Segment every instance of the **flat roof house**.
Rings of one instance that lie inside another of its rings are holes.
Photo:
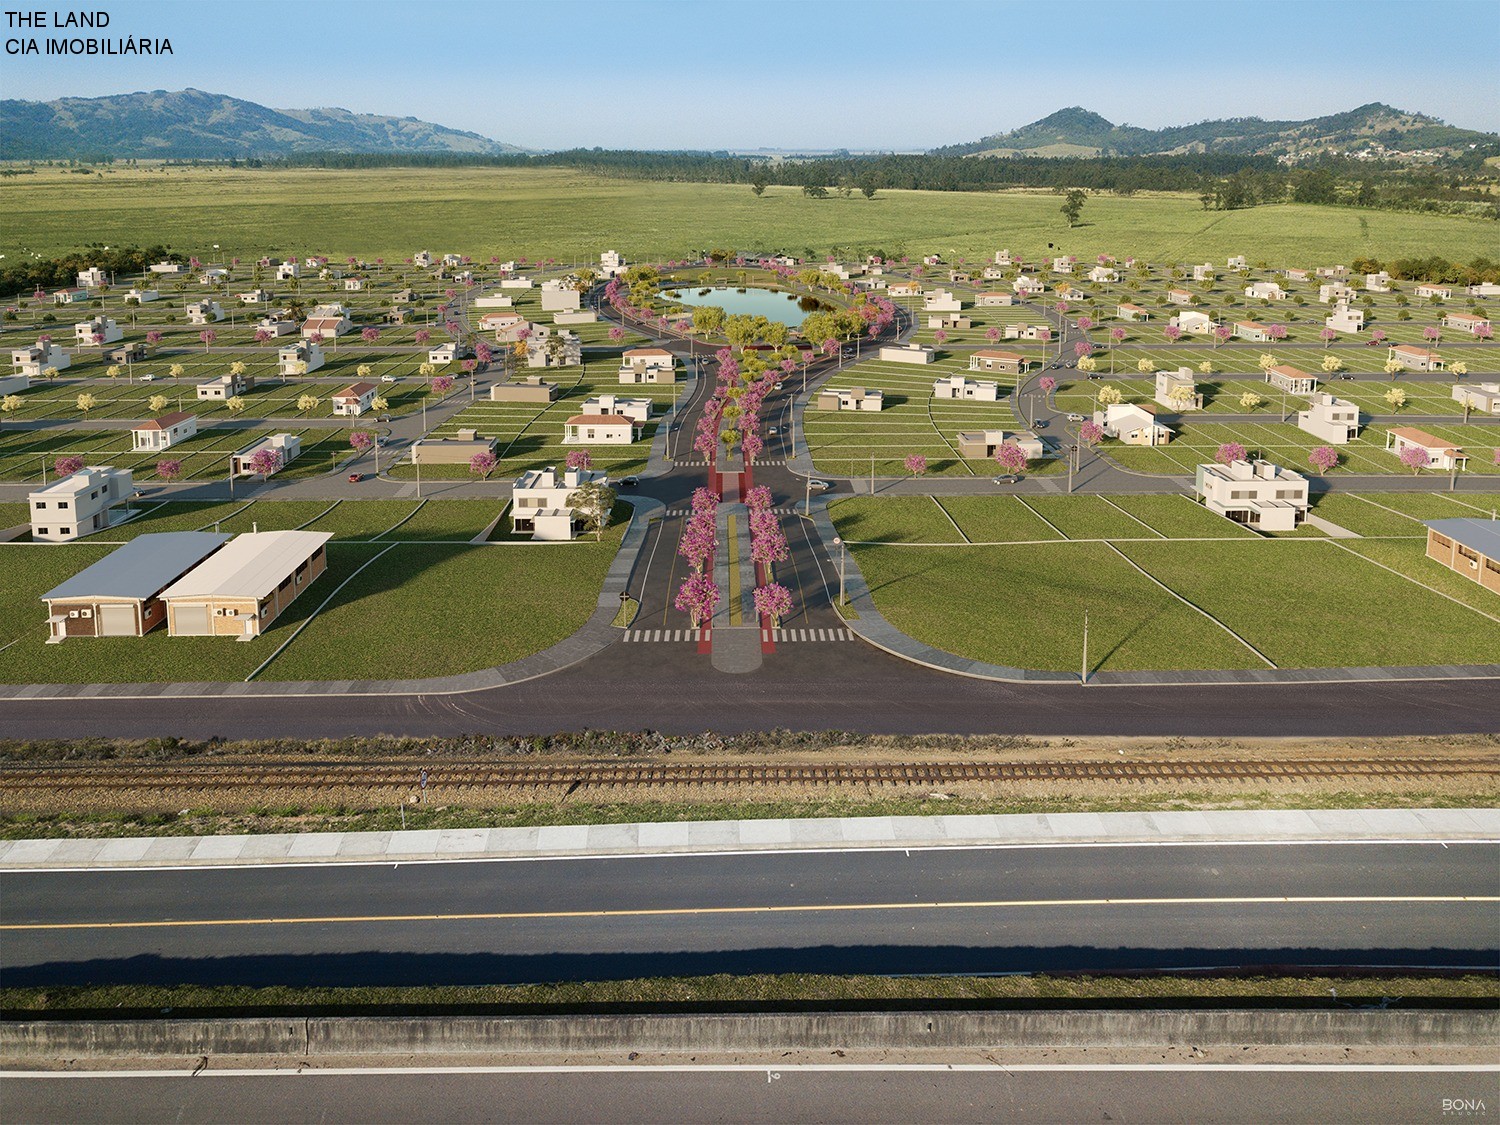
[[[440,365],[452,362],[466,357],[470,351],[468,346],[459,341],[449,341],[437,345],[429,349],[427,357],[429,363]]]
[[[1445,363],[1440,354],[1418,346],[1417,345],[1392,345],[1388,352],[1389,359],[1399,362],[1406,370],[1421,371],[1439,371],[1444,369]]]
[[[297,322],[280,314],[272,314],[262,318],[256,322],[255,330],[268,332],[273,338],[293,335],[298,332],[299,327]]]
[[[1195,479],[1195,492],[1206,507],[1238,523],[1265,531],[1291,531],[1304,521],[1310,504],[1308,479],[1303,475],[1261,459],[1234,461],[1228,464],[1199,464]]]
[[[1472,385],[1456,384],[1452,392],[1452,399],[1461,404],[1468,403],[1471,409],[1492,414],[1500,414],[1500,382],[1486,382]]]
[[[1170,410],[1181,412],[1202,410],[1204,402],[1204,395],[1196,390],[1196,378],[1194,370],[1190,367],[1183,366],[1174,371],[1159,370],[1155,373],[1153,398],[1156,403]]]
[[[1365,288],[1372,292],[1390,292],[1391,277],[1387,271],[1383,270],[1375,273],[1365,273]]]
[[[331,396],[334,414],[338,416],[360,416],[370,409],[379,389],[378,384],[360,381],[348,386]]]
[[[225,313],[216,300],[202,300],[185,304],[185,312],[189,322],[195,325],[202,325],[222,321],[225,317]]]
[[[1226,268],[1233,270],[1248,269],[1248,264],[1247,259],[1242,255],[1229,257],[1226,262]]]
[[[207,400],[224,401],[241,394],[253,388],[255,384],[254,376],[227,374],[198,384],[195,389],[197,400]]]
[[[281,464],[283,468],[300,455],[300,437],[295,434],[282,432],[270,435],[251,444],[232,454],[230,460],[230,474],[236,478],[258,475],[252,465],[255,455],[263,449],[272,449],[281,453]]]
[[[1108,405],[1104,410],[1094,412],[1093,421],[1103,429],[1104,436],[1118,440],[1124,445],[1153,447],[1168,444],[1175,435],[1175,431],[1157,420],[1154,406],[1147,404],[1135,404],[1120,403]]]
[[[1450,312],[1443,316],[1441,323],[1445,326],[1468,332],[1474,335],[1478,335],[1491,329],[1491,321],[1486,317],[1470,313]]]
[[[879,412],[883,407],[883,392],[879,390],[868,390],[862,387],[855,387],[847,389],[825,389],[819,392],[816,402],[816,409],[823,410]]]
[[[598,320],[598,313],[593,308],[582,308],[573,310],[561,310],[554,313],[552,319],[552,323],[558,326],[594,323]]]
[[[1325,326],[1341,332],[1357,333],[1363,330],[1365,318],[1365,312],[1361,309],[1352,308],[1345,302],[1339,302],[1325,319]]]
[[[1025,356],[1019,353],[996,349],[978,349],[970,355],[969,370],[995,372],[1016,375],[1024,374],[1030,364]]]
[[[966,431],[957,433],[957,447],[960,457],[967,459],[993,459],[1001,445],[1011,441],[1020,447],[1029,460],[1038,460],[1044,456],[1045,450],[1041,439],[1032,431],[1006,431],[998,430]]]
[[[667,384],[676,382],[675,355],[667,349],[658,347],[629,348],[622,353],[617,382],[623,384]]]
[[[892,296],[902,297],[909,296],[920,296],[923,290],[920,282],[913,280],[891,282],[887,287],[887,292]]]
[[[937,399],[964,399],[978,401],[998,401],[999,397],[998,383],[991,381],[981,381],[968,378],[960,374],[937,378],[933,383],[933,397]]]
[[[641,423],[623,415],[613,414],[577,414],[566,419],[563,444],[631,444],[639,438],[642,427]]]
[[[926,294],[924,298],[924,311],[931,312],[956,312],[962,309],[962,301],[950,292],[942,289],[937,289]]]
[[[1215,276],[1215,269],[1209,261],[1201,264],[1192,266],[1192,272],[1193,280],[1197,282],[1212,281]]]
[[[513,307],[514,297],[493,293],[474,297],[470,303],[474,308],[483,309],[508,309]],[[409,295],[404,298],[397,298],[409,301],[413,298]]]
[[[969,317],[954,313],[945,313],[929,316],[927,320],[927,326],[931,329],[942,329],[965,330],[972,327],[972,321]]]
[[[77,286],[87,289],[103,288],[109,284],[108,275],[99,267],[91,267],[78,273],[76,277]]]
[[[540,402],[544,403],[555,401],[558,396],[559,389],[557,384],[545,381],[542,377],[533,375],[526,377],[518,382],[505,382],[491,385],[489,396],[491,402]]]
[[[981,292],[976,294],[975,307],[1008,307],[1013,305],[1015,298],[1013,293],[1007,292]]]
[[[187,412],[173,412],[140,424],[132,429],[133,449],[137,452],[150,452],[163,451],[197,434],[197,416]]]
[[[414,464],[469,464],[474,456],[481,453],[495,453],[498,439],[480,436],[475,429],[461,429],[452,435],[422,438],[411,444],[411,459]]]
[[[112,513],[112,507],[127,502],[133,491],[133,473],[129,470],[109,467],[89,466],[28,494],[32,539],[41,542],[68,542],[108,528],[128,513]]]
[[[309,374],[323,366],[325,362],[325,355],[320,345],[316,341],[305,340],[298,343],[281,347],[278,352],[278,368],[280,375],[284,377]]]
[[[276,269],[276,280],[285,281],[300,278],[302,268],[299,262],[293,261],[284,261]]]
[[[1261,281],[1252,283],[1244,288],[1244,296],[1249,299],[1278,300],[1283,299],[1286,295],[1278,283],[1269,281]]]
[[[929,364],[935,361],[936,351],[934,347],[913,342],[885,345],[879,349],[878,358],[885,362],[898,362],[918,364]]]
[[[229,540],[229,534],[188,531],[140,535],[41,596],[48,608],[49,645],[74,637],[141,637],[166,621],[165,606],[160,597],[161,592]]]
[[[1413,427],[1394,427],[1387,431],[1385,449],[1399,457],[1405,449],[1414,447],[1423,449],[1428,453],[1430,467],[1445,471],[1466,468],[1468,456],[1461,447],[1429,433]]]
[[[11,359],[14,373],[39,379],[48,368],[63,371],[71,365],[71,358],[69,353],[55,343],[39,340],[36,344],[11,350]]]
[[[1428,531],[1426,555],[1459,574],[1472,579],[1491,591],[1500,594],[1500,522],[1475,518],[1451,518],[1425,521]]]
[[[253,305],[270,303],[274,294],[263,288],[256,288],[252,290],[240,293],[239,298],[242,305]]]
[[[560,474],[555,466],[524,472],[513,485],[511,512],[513,534],[531,533],[535,540],[570,540],[577,536],[581,522],[567,502],[569,496],[588,483],[605,483],[606,475],[601,471],[569,469]]]
[[[526,342],[528,367],[537,368],[581,365],[581,341],[577,334],[565,329],[543,325],[536,325]]]
[[[1330,444],[1339,445],[1348,443],[1358,436],[1360,427],[1358,407],[1353,403],[1325,392],[1320,392],[1313,395],[1308,409],[1297,413],[1296,422],[1300,429]]]
[[[1324,284],[1319,287],[1319,302],[1325,304],[1337,301],[1347,302],[1355,297],[1355,292],[1350,286],[1343,282],[1333,282]]]
[[[160,299],[159,291],[151,288],[135,287],[128,291],[125,298],[127,302],[133,300],[140,304],[150,303]]]
[[[1291,365],[1274,365],[1266,371],[1265,381],[1269,384],[1289,393],[1305,395],[1314,393],[1318,385],[1318,378]]]
[[[166,603],[169,636],[231,636],[247,641],[264,633],[280,614],[327,569],[326,544],[332,537],[331,533],[293,530],[242,533],[161,592],[160,598]]]
[[[79,346],[100,346],[118,341],[123,338],[123,332],[112,318],[100,315],[74,325],[75,343]]]
[[[551,282],[545,282],[540,290],[541,308],[543,312],[552,312],[576,310],[580,308],[582,294],[571,285],[555,285]]]
[[[610,393],[602,393],[589,397],[583,404],[584,413],[621,415],[643,423],[649,420],[653,414],[654,401],[649,398],[633,398],[623,397]]]

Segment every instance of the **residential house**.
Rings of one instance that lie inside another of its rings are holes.
[[[466,345],[457,341],[449,341],[430,348],[427,355],[428,362],[435,365],[442,365],[462,359],[471,354],[471,349]]]
[[[541,376],[527,376],[519,382],[506,382],[494,384],[490,388],[489,397],[491,402],[540,402],[545,403],[555,401],[558,396],[559,388],[557,384],[545,381]]]
[[[513,534],[531,533],[535,540],[572,540],[582,528],[582,522],[567,501],[583,486],[590,483],[605,484],[608,480],[602,471],[567,469],[560,474],[555,466],[543,469],[524,472],[515,482],[512,489],[511,513]]]
[[[1167,289],[1166,296],[1169,303],[1180,306],[1191,306],[1196,298],[1191,291],[1175,287]]]
[[[1490,414],[1500,414],[1500,382],[1486,382],[1472,385],[1455,384],[1451,397],[1461,405],[1467,403],[1471,409]]]
[[[1246,320],[1239,320],[1232,323],[1233,335],[1238,338],[1253,342],[1269,342],[1272,338],[1269,326],[1258,322]]]
[[[1104,410],[1094,412],[1093,421],[1102,428],[1105,437],[1116,439],[1125,445],[1154,447],[1168,444],[1175,435],[1175,430],[1157,421],[1155,407],[1148,404],[1135,404],[1120,403],[1108,405]]]
[[[1388,349],[1388,358],[1400,363],[1406,370],[1419,371],[1439,371],[1444,369],[1445,363],[1442,357],[1437,353],[1415,345],[1394,345]]]
[[[264,331],[270,334],[272,338],[277,338],[296,334],[299,329],[299,322],[280,312],[276,312],[263,317],[255,324],[256,331]]]
[[[505,309],[512,308],[514,304],[514,297],[494,293],[474,297],[470,304],[477,309]],[[408,300],[413,298],[409,296],[401,299]]]
[[[994,264],[999,266],[1008,267],[1012,264],[1012,256],[1010,250],[1000,250],[995,253],[993,260]]]
[[[227,534],[193,531],[141,534],[41,596],[48,608],[49,645],[77,637],[140,637],[166,621],[166,607],[160,596],[165,589],[220,548],[231,537]]]
[[[1470,517],[1424,521],[1428,530],[1426,556],[1471,580],[1500,595],[1500,522]]]
[[[280,348],[278,352],[278,370],[281,377],[288,377],[308,374],[322,367],[325,362],[325,355],[320,345],[316,342],[308,340]]]
[[[264,632],[327,568],[326,547],[332,533],[295,530],[241,533],[162,591],[159,598],[166,603],[169,636],[230,636],[249,641]]]
[[[1002,444],[1011,443],[1017,444],[1026,455],[1028,461],[1042,459],[1045,454],[1044,444],[1034,432],[1028,430],[1008,431],[1007,430],[960,431],[955,437],[959,456],[966,459],[993,459]]]
[[[276,267],[276,280],[283,282],[300,278],[302,270],[300,263],[296,261],[285,261]]]
[[[1249,299],[1276,300],[1284,299],[1286,295],[1278,283],[1269,281],[1259,281],[1246,286],[1243,291],[1245,297]]]
[[[619,253],[613,250],[607,250],[600,253],[600,263],[598,272],[604,276],[611,278],[624,271],[628,268],[626,262]],[[795,261],[783,261],[782,264],[789,265],[795,265]]]
[[[1051,266],[1052,272],[1067,274],[1072,274],[1076,265],[1077,259],[1072,256],[1057,256],[1052,259]]]
[[[1500,283],[1478,283],[1465,287],[1466,295],[1473,297],[1500,297]]]
[[[1319,303],[1326,303],[1337,302],[1346,303],[1355,298],[1356,294],[1355,290],[1346,283],[1340,281],[1322,284],[1319,288]]]
[[[1015,295],[1009,292],[981,292],[976,294],[975,307],[1008,307],[1014,305]]]
[[[1366,273],[1365,278],[1365,287],[1368,291],[1381,293],[1390,292],[1391,284],[1391,277],[1388,272],[1383,270],[1376,273]]]
[[[88,290],[81,288],[65,288],[54,292],[53,297],[54,305],[68,305],[85,303],[89,298]]]
[[[470,464],[473,458],[482,453],[494,454],[497,447],[497,438],[480,436],[475,428],[459,429],[455,434],[421,438],[411,444],[411,459],[413,464]]]
[[[404,325],[416,322],[416,311],[411,305],[397,304],[391,306],[385,313],[384,318],[387,323],[393,325]]]
[[[1358,436],[1360,429],[1360,416],[1358,407],[1353,403],[1336,397],[1328,392],[1318,392],[1313,395],[1307,410],[1299,411],[1296,416],[1296,424],[1302,430],[1330,444],[1337,445],[1347,444]]]
[[[1266,382],[1285,392],[1301,395],[1311,395],[1317,390],[1318,378],[1300,369],[1285,364],[1273,366],[1266,371],[1265,378]]]
[[[433,263],[433,257],[430,251],[425,250],[414,253],[412,260],[412,264],[418,268],[430,268]]]
[[[39,339],[37,344],[11,350],[11,360],[15,373],[26,375],[34,379],[40,378],[47,369],[61,371],[69,367],[71,363],[70,354],[59,346],[46,339]]]
[[[333,414],[337,416],[361,416],[372,408],[373,399],[378,395],[379,388],[377,384],[363,381],[353,383],[331,396]]]
[[[1004,339],[1022,339],[1036,341],[1049,341],[1051,337],[1051,326],[1046,324],[1034,324],[1030,325],[1014,324],[1007,324],[1004,329]]]
[[[257,454],[266,449],[277,451],[281,456],[281,467],[288,465],[300,455],[301,447],[300,437],[295,434],[283,432],[269,435],[233,453],[230,459],[230,475],[237,478],[257,475],[257,470],[251,465]]]
[[[519,275],[500,279],[500,289],[517,290],[529,290],[533,288],[533,282],[529,277]]]
[[[133,300],[138,304],[150,303],[160,299],[160,294],[156,289],[136,287],[128,291],[125,298],[127,303]]]
[[[1305,520],[1310,504],[1308,479],[1301,474],[1262,459],[1233,461],[1228,464],[1200,464],[1196,471],[1195,490],[1205,507],[1235,522],[1263,531],[1291,531]]]
[[[454,268],[463,265],[463,256],[456,253],[447,253],[442,256],[441,265],[445,268]]]
[[[956,312],[962,309],[962,301],[947,290],[937,289],[926,294],[924,298],[924,311],[931,312]]]
[[[186,412],[173,412],[140,424],[132,429],[133,449],[137,452],[157,452],[166,450],[178,443],[194,436],[198,429],[196,415]]]
[[[1207,282],[1215,280],[1215,268],[1208,262],[1198,265],[1192,266],[1192,277],[1195,282]]]
[[[1025,373],[1029,366],[1029,360],[1022,354],[1004,350],[986,348],[974,351],[970,356],[969,367],[970,371],[980,371],[995,372],[1012,375],[1020,375]]]
[[[1178,413],[1201,410],[1204,403],[1204,395],[1196,390],[1196,379],[1193,367],[1181,366],[1175,371],[1160,370],[1155,373],[1154,393],[1153,398],[1156,403]]]
[[[224,311],[217,301],[210,299],[189,303],[185,307],[185,312],[190,323],[196,325],[203,325],[222,321],[225,317]]]
[[[174,276],[186,272],[186,266],[178,262],[164,261],[147,267],[150,273],[161,276]]]
[[[543,283],[540,291],[541,307],[542,311],[565,312],[579,309],[581,304],[581,294],[575,286],[554,280]]]
[[[989,281],[996,281],[1004,279],[1008,271],[1007,267],[996,265],[989,265],[984,268],[981,274],[982,280]]]
[[[1341,332],[1356,333],[1363,331],[1365,316],[1363,309],[1353,308],[1345,302],[1339,302],[1325,319],[1325,326]]]
[[[1283,271],[1285,276],[1288,280],[1299,281],[1303,281],[1308,280],[1311,275],[1310,270],[1299,268],[1290,268]]]
[[[577,334],[554,326],[538,325],[526,342],[528,367],[537,368],[581,365],[581,342]]]
[[[914,342],[886,345],[879,348],[878,357],[883,362],[900,362],[918,364],[929,364],[935,361],[935,347]]]
[[[1035,297],[1044,292],[1045,286],[1038,279],[1021,273],[1012,284],[1012,289],[1016,296],[1026,299]]]
[[[585,413],[620,415],[642,423],[649,421],[653,413],[654,401],[649,398],[634,398],[624,397],[611,393],[602,393],[589,397],[583,404],[582,408]]]
[[[1468,456],[1461,447],[1429,433],[1412,427],[1394,427],[1387,431],[1385,449],[1399,457],[1405,449],[1416,447],[1426,451],[1429,458],[1429,467],[1444,471],[1455,469],[1462,470],[1467,467]]]
[[[1249,269],[1247,259],[1242,255],[1227,258],[1226,268],[1233,270],[1242,270]]]
[[[552,323],[559,326],[595,323],[598,319],[598,313],[593,308],[579,308],[581,309],[558,311],[553,314]]]
[[[1414,287],[1414,296],[1425,299],[1451,299],[1453,295],[1453,286],[1445,284],[1431,283],[1423,283]]]
[[[347,315],[312,315],[304,322],[301,329],[301,335],[304,340],[326,340],[335,338],[352,331],[353,325]]]
[[[618,382],[622,384],[670,384],[676,382],[675,355],[667,349],[658,347],[629,348],[623,352],[618,373]]]
[[[1348,278],[1350,274],[1349,267],[1341,264],[1316,268],[1316,275],[1322,279],[1336,279],[1340,280]]]
[[[953,313],[948,313],[929,316],[927,320],[927,327],[931,329],[952,330],[966,330],[972,328],[972,320],[968,317]]]
[[[1151,320],[1151,311],[1143,306],[1131,303],[1122,303],[1117,306],[1117,319],[1127,321]]]
[[[523,330],[528,334],[534,326],[519,313],[511,311],[485,313],[480,319],[481,330],[494,332],[496,343],[513,343],[521,339]]]
[[[933,383],[933,397],[937,399],[962,399],[994,402],[999,400],[998,382],[974,380],[960,374],[954,374],[936,379]]]
[[[1486,317],[1469,313],[1449,312],[1443,316],[1441,322],[1444,326],[1464,331],[1476,336],[1488,333],[1491,329],[1491,321]]]
[[[77,274],[76,283],[79,288],[90,289],[99,289],[106,288],[109,284],[109,277],[100,267],[90,267]]]
[[[822,264],[819,268],[819,272],[829,274],[847,282],[864,271],[863,267],[855,264],[845,265],[832,260]]]
[[[630,444],[639,439],[642,429],[642,424],[626,416],[615,414],[577,414],[566,419],[563,444]]]
[[[273,294],[269,291],[262,288],[257,288],[239,294],[239,299],[242,305],[256,305],[269,303],[273,298]]]
[[[1096,265],[1089,272],[1087,276],[1089,281],[1100,284],[1112,284],[1118,282],[1119,276],[1117,271],[1104,265]]]
[[[100,346],[123,339],[123,333],[113,319],[100,315],[74,325],[75,341],[76,346]]]
[[[226,374],[196,385],[196,399],[203,401],[224,401],[243,394],[255,386],[255,376]]]
[[[883,406],[883,392],[879,390],[868,390],[862,387],[855,387],[847,389],[825,389],[819,392],[816,402],[816,408],[820,410],[879,412]]]
[[[888,284],[887,289],[888,294],[893,297],[912,297],[922,295],[923,290],[920,282],[913,280],[895,281]]]
[[[103,530],[120,521],[127,513],[112,510],[118,505],[126,503],[134,492],[133,475],[130,470],[96,466],[89,466],[28,494],[32,539],[38,542],[68,542]]]
[[[111,364],[129,364],[149,358],[153,350],[151,346],[142,341],[136,341],[110,350],[104,354],[107,362]]]

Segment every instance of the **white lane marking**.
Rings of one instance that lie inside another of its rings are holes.
[[[756,848],[739,847],[714,850],[557,854],[547,855],[420,857],[416,852],[401,861],[409,865],[453,863],[644,859],[877,853],[903,848],[925,852],[988,851],[1056,849],[1179,847],[1330,846],[1361,845],[1443,845],[1498,845],[1500,838],[1375,838],[1267,840],[1203,839],[1199,840],[959,843],[912,844],[893,841],[836,847]],[[209,864],[147,864],[56,867],[8,866],[0,862],[0,874],[105,871],[223,870],[298,868],[330,863],[346,867],[383,866],[391,862],[390,856],[347,860],[334,856],[264,864],[256,860]]]

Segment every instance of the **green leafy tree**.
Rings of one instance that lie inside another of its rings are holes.
[[[1086,194],[1083,190],[1074,188],[1067,191],[1064,197],[1064,201],[1060,209],[1068,221],[1070,228],[1076,226],[1087,198]]]

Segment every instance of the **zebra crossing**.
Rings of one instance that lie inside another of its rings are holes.
[[[855,640],[855,635],[847,628],[779,628],[770,631],[772,640],[777,643],[846,642]],[[622,636],[625,643],[677,643],[698,642],[699,630],[678,628],[674,629],[627,629]]]
[[[707,467],[715,463],[705,460],[687,460],[677,459],[672,461],[673,467]],[[787,460],[768,460],[756,459],[753,463],[753,467],[776,466],[783,466],[787,465]],[[738,472],[738,469],[726,466],[725,472]]]
[[[669,517],[690,515],[692,511],[689,507],[669,508],[665,514]],[[800,509],[792,507],[772,508],[771,511],[777,515],[795,515],[800,514]]]

